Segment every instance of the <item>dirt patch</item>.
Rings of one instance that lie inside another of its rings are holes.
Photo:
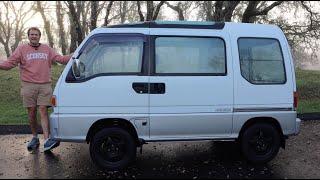
[[[272,161],[271,166],[276,166],[275,170],[277,170],[276,174],[281,174],[281,178],[303,178],[312,179],[320,177],[320,121],[314,120],[308,121],[302,121],[300,135],[296,136],[289,137],[287,141],[285,150],[280,150],[279,154],[276,157],[276,161]]]

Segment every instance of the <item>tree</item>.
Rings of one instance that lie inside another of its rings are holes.
[[[120,9],[119,7],[120,11],[120,22],[123,23],[125,22],[126,18],[126,14],[128,10],[128,1],[121,1],[120,4]]]
[[[210,1],[199,1],[201,2],[197,2],[197,3],[200,8],[198,14],[199,17],[206,20],[207,21],[219,21],[230,22],[234,12],[240,1],[214,1],[216,2]]]
[[[61,47],[62,54],[65,55],[66,55],[67,44],[66,43],[66,35],[64,29],[64,23],[62,11],[62,6],[60,1],[56,1],[56,12],[57,20],[59,31],[59,43]]]
[[[90,27],[90,31],[91,31],[97,27],[98,11],[98,9],[99,1],[91,1],[91,18]]]
[[[140,21],[140,15],[139,17],[137,2],[135,1],[116,1],[113,10],[120,13],[115,13],[113,17],[109,19],[111,19],[115,22],[121,23],[125,23],[126,21],[131,22],[135,22]]]
[[[44,27],[46,32],[49,44],[49,46],[53,48],[54,46],[53,38],[52,34],[52,30],[50,24],[50,22],[46,19],[48,19],[45,14],[44,9],[42,6],[41,1],[36,1],[36,10],[40,13],[44,23]]]
[[[182,21],[186,19],[188,18],[184,18],[187,16],[187,11],[194,3],[193,1],[189,1],[179,2],[175,5],[170,4],[168,1],[165,1],[165,4],[170,8],[178,13],[178,18],[181,22]]]
[[[83,40],[84,38],[89,32],[89,24],[90,24],[88,20],[88,18],[90,7],[90,2],[86,1],[76,1],[77,8],[77,12],[79,16],[80,16],[82,21],[80,22],[82,22],[81,27],[83,34]]]
[[[6,52],[6,56],[9,57],[12,51],[14,51],[23,38],[23,36],[26,30],[25,24],[33,17],[35,13],[32,10],[31,12],[32,6],[28,7],[26,2],[21,2],[20,7],[16,2],[8,1],[3,1],[1,2],[0,3],[0,7],[3,7],[3,9],[0,13],[0,43],[3,44],[5,52]],[[13,16],[10,17],[9,13],[13,11]],[[11,42],[14,45],[10,46]]]
[[[243,12],[242,22],[247,23],[251,23],[255,22],[257,16],[266,15],[267,15],[269,11],[273,9],[275,7],[280,5],[284,1],[277,1],[271,4],[272,5],[267,5],[263,7],[264,6],[260,4],[264,4],[265,4],[265,2],[257,1],[249,1],[249,3],[244,13]],[[258,6],[259,4],[262,6]]]
[[[303,57],[296,54],[304,54],[307,52],[310,56],[303,56],[306,58],[301,58],[296,60],[296,64],[300,64],[304,61],[308,61],[312,63],[316,62],[318,57],[318,48],[320,45],[319,38],[320,40],[320,11],[316,3],[318,2],[304,1],[294,1],[290,2],[285,2],[278,10],[282,16],[271,18],[270,16],[267,20],[269,23],[278,25],[285,33],[290,45],[293,50],[294,56],[299,57]],[[292,16],[289,22],[288,18],[284,14],[293,10],[296,12],[291,12]]]
[[[141,9],[141,5],[140,1],[137,1],[138,11],[140,17],[140,21],[149,21],[156,20],[159,14],[161,6],[166,2],[164,1],[159,1],[161,2],[156,5],[155,7],[154,2],[155,1],[147,1],[146,3],[147,7],[147,11],[146,16],[144,15],[143,14]]]
[[[76,11],[73,1],[66,1],[69,11],[70,29],[70,34],[71,38],[70,45],[70,52],[74,52],[75,51],[77,46],[80,45],[80,44],[84,38],[84,34],[83,29],[81,26],[80,19],[80,11]],[[78,9],[81,8],[78,3]]]
[[[110,1],[107,6],[106,10],[106,14],[104,20],[104,24],[102,25],[107,26],[109,23],[109,18],[111,10],[111,8],[113,4],[114,1]]]

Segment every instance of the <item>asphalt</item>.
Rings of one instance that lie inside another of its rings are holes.
[[[29,125],[0,125],[0,135],[18,134],[31,134],[31,131]],[[310,113],[298,114],[297,117],[304,121],[313,120],[320,120],[320,112],[315,112],[317,113]],[[38,130],[39,134],[41,134],[41,128],[39,125]]]
[[[258,166],[248,163],[242,156],[237,144],[228,142],[218,143],[211,141],[177,142],[155,142],[144,145],[142,155],[138,150],[136,160],[126,169],[119,171],[107,171],[99,169],[91,160],[89,150],[89,145],[85,143],[73,143],[63,142],[49,153],[43,153],[43,139],[40,135],[40,145],[39,149],[33,152],[27,152],[26,145],[30,139],[30,135],[25,134],[15,135],[0,135],[0,179],[59,179],[63,178],[82,179],[146,179],[320,179],[320,168],[319,164],[320,158],[320,146],[319,142],[320,132],[320,121],[311,121],[302,121],[301,128],[301,133],[297,136],[293,136],[288,139],[286,148],[280,150],[277,156],[267,164]]]

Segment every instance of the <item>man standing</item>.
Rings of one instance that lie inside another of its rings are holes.
[[[44,144],[44,151],[48,151],[55,147],[59,146],[60,142],[50,138],[50,133],[48,111],[48,106],[51,106],[50,100],[52,95],[51,80],[51,66],[52,62],[57,62],[65,64],[71,59],[71,55],[64,56],[57,54],[50,46],[39,43],[41,35],[40,29],[34,27],[29,28],[27,33],[29,41],[28,44],[19,45],[9,58],[5,61],[0,61],[0,69],[7,70],[11,69],[19,65],[21,82],[21,93],[23,100],[23,106],[27,108],[30,126],[33,136],[32,140],[28,143],[27,147],[29,151],[38,148],[40,143],[37,132],[37,107],[39,107],[42,128],[45,141]]]

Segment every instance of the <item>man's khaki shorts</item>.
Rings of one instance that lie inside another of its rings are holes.
[[[51,83],[46,83],[42,84],[32,83],[22,81],[21,84],[21,93],[23,100],[23,106],[26,107],[36,107],[37,105],[46,106],[51,106],[51,102],[50,101],[52,94],[52,90]]]

